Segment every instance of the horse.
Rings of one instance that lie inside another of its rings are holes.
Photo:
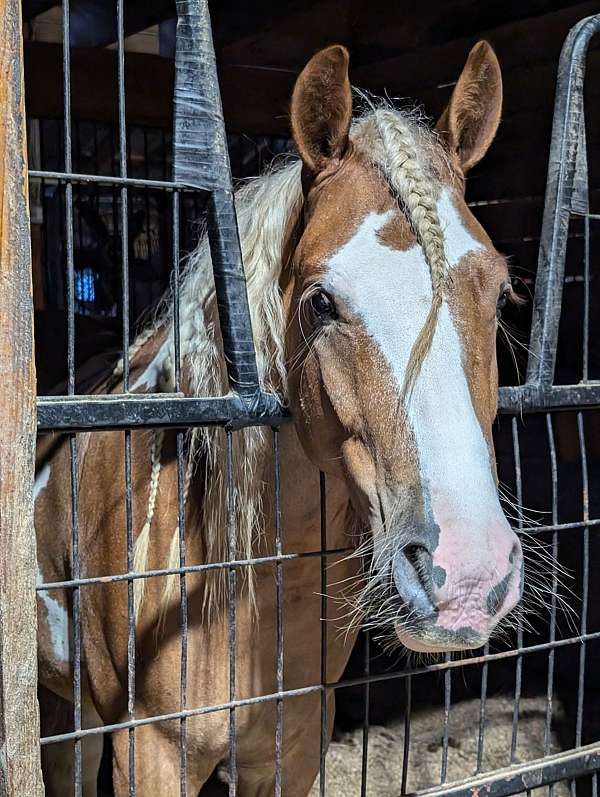
[[[361,93],[354,115],[347,49],[335,44],[315,54],[298,77],[291,100],[291,127],[298,154],[237,190],[236,204],[261,387],[280,397],[292,416],[279,432],[284,553],[305,554],[321,550],[320,471],[327,482],[327,615],[321,618],[321,564],[318,556],[297,556],[283,563],[284,690],[301,690],[282,702],[281,784],[287,797],[305,797],[320,769],[321,692],[302,688],[340,680],[361,620],[377,630],[388,643],[427,654],[481,647],[501,628],[523,592],[522,548],[499,503],[492,433],[497,407],[496,331],[501,309],[513,297],[507,264],[464,202],[465,176],[492,144],[501,116],[502,78],[492,46],[482,41],[471,50],[446,109],[433,130],[415,114]],[[187,437],[185,474],[186,564],[221,563],[227,560],[227,476],[235,487],[235,558],[245,560],[276,552],[271,431],[253,426],[227,435],[221,428],[198,428]],[[80,588],[82,727],[127,722],[128,615],[132,601],[126,579]],[[77,434],[77,452],[80,578],[127,572],[123,433]],[[131,432],[132,508],[136,572],[179,566],[178,479],[175,431]],[[135,718],[148,718],[180,711],[180,599],[176,575],[135,579],[136,664]],[[187,708],[229,704],[228,591],[217,566],[214,571],[187,572]],[[184,269],[180,291],[181,383],[186,395],[207,396],[228,393],[208,246],[203,239]],[[234,592],[237,621],[235,675],[237,700],[276,693],[277,606],[274,562],[247,567]],[[60,439],[41,444],[35,488],[35,512],[40,584],[71,579],[70,445]],[[73,708],[72,592],[66,588],[38,591],[40,696],[43,728],[57,732],[58,704]],[[276,700],[247,702],[236,709],[237,793],[243,797],[275,794]],[[133,770],[138,794],[174,794],[180,787],[179,719],[136,726]],[[174,386],[174,312],[165,308],[131,345],[131,393],[170,391]],[[197,795],[212,773],[228,761],[230,712],[222,709],[186,718],[187,794]],[[73,744],[44,746],[44,774],[48,795],[67,793],[73,773]],[[129,794],[129,732],[124,728],[112,734],[113,789],[117,797]],[[102,736],[90,734],[82,740],[84,795],[95,795]],[[333,731],[334,689],[326,697],[327,740]],[[122,392],[122,367],[100,392]],[[327,622],[325,673],[321,673],[321,621]],[[227,446],[233,451],[233,474],[227,474]]]

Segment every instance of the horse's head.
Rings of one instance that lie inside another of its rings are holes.
[[[499,65],[489,44],[481,42],[472,51],[435,133],[386,105],[375,108],[353,123],[347,51],[335,45],[314,56],[297,80],[292,102],[292,123],[296,144],[303,162],[304,216],[292,259],[291,279],[286,289],[288,324],[286,347],[290,400],[296,427],[306,452],[319,467],[346,480],[356,509],[370,530],[372,562],[363,596],[364,606],[381,626],[393,628],[402,644],[419,652],[480,647],[521,596],[523,565],[521,546],[504,515],[498,500],[492,434],[497,392],[496,341],[497,317],[511,290],[506,263],[469,210],[464,200],[464,175],[483,156],[495,134],[501,111],[502,91]]]

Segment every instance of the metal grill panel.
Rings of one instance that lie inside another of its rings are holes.
[[[600,765],[600,743],[582,747],[587,646],[600,638],[600,631],[588,628],[587,610],[590,562],[589,537],[600,518],[590,517],[584,410],[576,412],[583,489],[581,520],[560,522],[558,502],[559,484],[553,409],[587,407],[600,404],[600,384],[588,380],[587,364],[579,385],[553,386],[553,377],[569,214],[585,217],[586,243],[585,275],[589,283],[589,214],[582,97],[585,54],[590,38],[600,27],[600,16],[585,20],[568,35],[561,61],[532,336],[532,351],[525,386],[500,389],[501,412],[512,414],[510,426],[516,503],[523,504],[520,412],[543,413],[551,481],[551,519],[546,525],[529,526],[520,512],[515,521],[519,533],[549,534],[552,551],[557,554],[559,534],[583,529],[583,600],[579,629],[567,638],[557,634],[557,599],[551,599],[549,639],[535,644],[526,643],[524,625],[518,624],[515,646],[492,652],[488,646],[473,658],[446,656],[445,661],[433,665],[407,666],[385,673],[373,673],[370,632],[364,631],[364,675],[329,683],[327,667],[329,561],[347,550],[329,548],[327,532],[327,488],[325,474],[320,475],[321,549],[304,553],[286,553],[281,502],[279,427],[286,419],[282,407],[259,387],[207,8],[202,0],[178,0],[177,79],[175,105],[174,180],[162,181],[131,178],[127,170],[124,77],[123,0],[117,0],[119,83],[119,177],[72,174],[69,51],[69,0],[63,0],[64,70],[64,172],[31,172],[30,177],[59,180],[65,187],[68,335],[68,396],[38,398],[38,430],[68,433],[71,459],[72,580],[40,584],[37,591],[71,590],[74,635],[73,731],[42,738],[42,746],[68,741],[74,743],[75,796],[82,795],[82,739],[126,730],[129,744],[129,794],[136,794],[135,771],[136,728],[155,723],[179,723],[180,795],[187,795],[187,722],[193,718],[224,711],[229,715],[228,794],[236,795],[238,718],[240,709],[260,703],[274,703],[276,714],[274,746],[275,794],[282,794],[282,769],[284,702],[306,694],[320,694],[320,795],[327,794],[327,700],[336,691],[358,686],[364,690],[360,795],[367,795],[369,755],[370,693],[373,685],[384,682],[401,686],[405,694],[405,722],[400,793],[408,793],[414,687],[418,677],[438,672],[443,680],[443,696],[439,785],[422,795],[473,795],[483,789],[492,796],[528,793],[533,789],[567,780],[575,790],[575,779],[586,777],[595,796]],[[228,560],[197,565],[186,562],[184,432],[176,431],[178,491],[179,567],[136,573],[133,567],[132,471],[132,430],[159,427],[177,429],[207,425],[223,425],[227,434]],[[123,395],[81,396],[75,393],[75,274],[73,252],[73,184],[101,182],[119,191],[123,307]],[[138,396],[129,393],[129,341],[128,191],[139,186],[169,192],[172,204],[176,373],[174,393]],[[186,398],[181,391],[179,313],[179,220],[182,193],[197,192],[205,204],[231,394],[222,398]],[[87,577],[80,572],[78,503],[79,473],[77,432],[123,429],[127,557],[124,573]],[[127,720],[94,728],[82,728],[81,683],[81,594],[88,585],[127,583],[128,617]],[[136,649],[133,582],[170,575],[179,576],[181,649],[180,653],[179,710],[155,717],[137,717],[135,693]],[[188,601],[186,576],[216,570],[227,571],[229,678],[229,700],[217,705],[193,706],[188,701]],[[275,554],[243,560],[235,558],[236,521],[233,470],[233,438],[240,426],[263,424],[273,427]],[[237,638],[236,593],[239,577],[247,567],[274,567],[276,596],[276,692],[239,698],[236,683]],[[321,561],[321,682],[294,689],[284,687],[284,624],[283,605],[285,564],[307,557]],[[481,666],[480,707],[474,777],[459,784],[448,783],[454,671]],[[515,684],[510,767],[489,773],[483,769],[489,666],[508,659],[515,662]],[[517,754],[524,662],[541,652],[547,656],[547,693],[543,759],[517,764]],[[550,752],[556,651],[565,648],[579,650],[575,748],[552,756]],[[551,585],[556,595],[558,574],[554,566]],[[589,291],[585,309],[586,331],[589,318]]]

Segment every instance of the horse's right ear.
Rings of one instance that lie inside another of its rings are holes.
[[[293,136],[299,153],[306,167],[315,175],[332,163],[341,159],[347,149],[352,113],[352,98],[348,72],[349,54],[342,45],[333,45],[319,52],[308,62],[296,81],[291,102],[291,119]]]

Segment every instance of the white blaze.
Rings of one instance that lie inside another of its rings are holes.
[[[488,448],[474,409],[463,366],[460,339],[446,301],[442,305],[432,345],[417,379],[407,410],[409,419],[416,438],[423,486],[429,492],[435,517],[440,521],[439,514],[472,523],[475,516],[479,525],[498,516],[497,494],[490,467]],[[368,333],[378,345],[390,366],[398,391],[402,386],[412,347],[426,319],[432,300],[431,275],[421,247],[417,244],[405,251],[393,249],[383,244],[377,234],[396,211],[383,214],[369,214],[353,238],[334,255],[329,264],[323,284],[350,304],[362,319]],[[454,268],[466,254],[484,248],[464,227],[448,191],[444,189],[438,201],[438,212],[444,236],[445,253],[450,269]],[[485,517],[485,506],[489,508],[490,518]]]
[[[45,606],[47,614],[46,618],[50,635],[50,639],[54,655],[57,660],[62,662],[69,661],[69,621],[68,614],[64,606],[52,596],[51,591],[42,591],[37,594]],[[39,471],[35,479],[33,491],[34,502],[48,484],[51,472],[50,464],[45,464]],[[38,563],[38,569],[36,581],[37,585],[43,584],[45,579]]]

